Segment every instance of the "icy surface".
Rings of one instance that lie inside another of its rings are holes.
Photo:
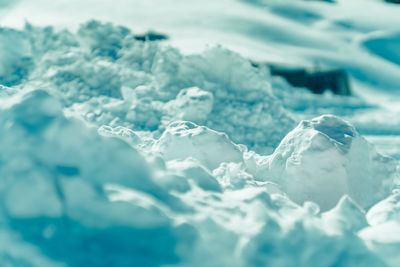
[[[377,99],[388,99],[377,88],[393,93],[398,86],[398,35],[393,24],[398,18],[396,6],[391,11],[380,1],[365,0],[365,10],[373,10],[380,15],[373,24],[367,16],[353,8],[361,1],[296,1],[287,6],[287,1],[190,1],[191,8],[177,8],[176,1],[168,0],[170,17],[161,16],[155,25],[174,37],[169,43],[137,41],[130,27],[90,20],[73,30],[25,25],[23,29],[0,28],[0,266],[273,266],[279,267],[300,266],[399,266],[400,224],[398,161],[380,153],[362,134],[399,133],[395,97],[384,109],[378,105]],[[270,76],[268,68],[256,68],[238,52],[254,58],[310,64],[317,56],[324,64],[346,68],[356,85],[356,94],[346,99],[329,94],[318,96],[299,88],[295,89],[279,78]],[[38,24],[48,23],[65,26],[63,21],[75,23],[88,15],[78,15],[87,7],[94,6],[92,0],[81,3],[84,7],[75,9],[76,21],[65,15],[64,4],[73,9],[76,1],[61,1],[53,4],[40,0],[47,8],[28,17]],[[114,4],[124,25],[142,28],[149,9],[161,14],[167,4],[138,2],[137,18],[120,9],[128,1],[118,0]],[[19,18],[39,4],[23,1],[0,1],[0,7],[12,10],[2,20],[9,25],[17,24]],[[216,45],[188,54],[184,47],[197,48],[207,37],[201,36],[209,25],[216,27],[215,41],[237,52]],[[110,4],[96,2],[97,17],[109,19]],[[60,17],[57,23],[49,23],[49,17],[58,8]],[[207,22],[199,25],[199,16],[209,15]],[[357,94],[363,88],[369,95],[364,98]],[[394,156],[400,153],[388,142]],[[221,12],[227,4],[233,8]]]

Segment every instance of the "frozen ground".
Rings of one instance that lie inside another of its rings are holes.
[[[153,0],[82,1],[21,0],[0,2],[0,178],[0,266],[260,266],[399,266],[400,232],[399,186],[400,130],[400,58],[399,7],[378,0],[296,1],[237,0],[201,1]],[[314,95],[306,90],[293,88],[284,80],[270,75],[268,68],[254,68],[249,60],[315,68],[343,68],[350,74],[354,96],[342,97],[330,94]],[[171,39],[161,42],[142,42],[134,39],[134,34],[153,30],[168,34]]]

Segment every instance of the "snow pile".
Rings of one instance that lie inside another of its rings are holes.
[[[337,117],[328,115],[302,122],[292,131],[294,120],[271,90],[267,72],[253,68],[247,60],[232,52],[219,47],[206,50],[203,54],[184,56],[177,50],[155,43],[136,41],[128,28],[91,21],[82,26],[76,35],[67,31],[56,32],[51,28],[38,28],[28,25],[23,31],[5,30],[0,54],[1,80],[6,86],[0,87],[0,239],[0,264],[6,266],[276,266],[397,266],[399,240],[379,234],[386,229],[398,231],[397,191],[391,192],[397,185],[397,162],[381,155],[348,123]],[[14,49],[9,40],[14,40],[27,50]],[[29,66],[18,74],[14,69]]]
[[[80,27],[76,35],[67,31],[56,32],[50,27],[40,29],[27,24],[23,32],[12,31],[13,35],[19,35],[29,48],[25,58],[34,65],[15,81],[10,81],[3,84],[11,86],[17,83],[34,88],[42,88],[53,92],[70,112],[84,117],[88,121],[96,125],[122,126],[143,131],[156,131],[159,135],[174,120],[188,120],[226,133],[235,142],[243,144],[260,153],[270,153],[283,137],[294,125],[294,120],[282,107],[271,91],[267,73],[251,66],[250,62],[237,54],[219,47],[210,48],[201,55],[182,56],[178,50],[153,42],[142,42],[135,39],[133,34],[127,28],[97,21],[90,21]],[[12,55],[13,38],[9,37],[5,31],[3,54]],[[16,72],[12,66],[4,66],[1,77],[8,77],[5,73]],[[3,62],[11,62],[6,57]]]
[[[343,195],[348,195],[363,207],[368,208],[388,195],[391,191],[397,176],[397,162],[391,158],[380,155],[375,150],[364,138],[357,133],[353,126],[337,117],[330,115],[326,115],[310,120],[304,120],[292,131],[285,137],[272,155],[257,166],[261,178],[274,181],[279,184],[292,200],[300,204],[306,201],[313,201],[319,204],[322,210],[331,209]]]

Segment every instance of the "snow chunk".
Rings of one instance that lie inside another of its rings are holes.
[[[230,162],[232,163],[222,163],[218,168],[214,169],[213,174],[218,180],[225,188],[238,189],[242,189],[248,183],[253,181],[255,179],[249,173],[245,172],[244,168],[242,163],[236,163]]]
[[[392,159],[378,154],[374,149],[350,124],[335,116],[325,115],[314,119],[302,121],[295,129],[286,136],[269,160],[269,164],[271,179],[281,185],[284,191],[296,202],[313,201],[319,204],[322,210],[327,210],[333,207],[342,196],[347,194],[364,208],[368,208],[389,194],[395,177],[397,175],[396,168],[397,163]]]
[[[230,141],[227,135],[210,129],[204,126],[199,126],[191,122],[179,121],[170,124],[159,139],[154,146],[154,151],[161,153],[165,160],[172,160],[174,159],[183,160],[189,157],[196,158],[206,167],[212,170],[216,168],[223,162],[240,162],[243,160],[241,148],[237,145]]]
[[[208,117],[212,109],[213,105],[213,96],[210,92],[204,91],[196,87],[191,87],[193,88],[182,89],[178,95],[177,95],[176,99],[167,103],[165,107],[172,116],[178,120],[182,120],[191,121],[195,123],[203,123]]]

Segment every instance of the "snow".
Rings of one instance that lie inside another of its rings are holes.
[[[205,123],[208,116],[211,113],[213,105],[213,95],[209,92],[203,91],[197,87],[192,87],[180,91],[175,100],[170,101],[165,107],[166,111],[171,114],[172,117],[178,120],[186,120],[191,121],[197,123]]]
[[[398,114],[399,63],[396,48],[398,40],[399,7],[375,0],[300,1],[240,1],[236,0],[179,2],[175,0],[135,1],[76,1],[0,1],[0,178],[0,266],[254,266],[399,266],[400,240]],[[348,98],[327,93],[315,96],[303,88],[294,88],[281,78],[270,75],[268,66],[253,67],[252,62],[280,63],[313,69],[342,68],[349,74],[354,94]],[[153,30],[169,35],[168,41],[144,42],[135,39],[135,34]]]
[[[242,161],[242,152],[239,146],[236,145],[231,142],[226,134],[216,132],[203,126],[198,126],[190,122],[182,122],[178,121],[169,125],[161,136],[154,145],[153,151],[160,153],[165,160],[169,160],[178,159],[182,160],[191,157],[198,159],[202,164],[211,170],[216,169],[222,162],[238,162]]]
[[[381,155],[375,152],[374,148],[370,146],[364,138],[357,133],[353,126],[335,116],[325,115],[309,121],[303,121],[283,139],[281,143],[271,156],[268,163],[269,173],[262,178],[274,181],[281,185],[284,191],[295,201],[301,204],[305,201],[313,201],[320,205],[322,210],[331,209],[343,195],[348,195],[364,208],[368,208],[388,195],[394,187],[394,183],[397,176],[397,162],[390,158]]]
[[[368,221],[370,225],[375,225],[386,222],[387,221],[399,221],[399,211],[400,195],[398,191],[394,191],[392,195],[384,200],[378,203],[372,208],[368,211],[367,216]]]

